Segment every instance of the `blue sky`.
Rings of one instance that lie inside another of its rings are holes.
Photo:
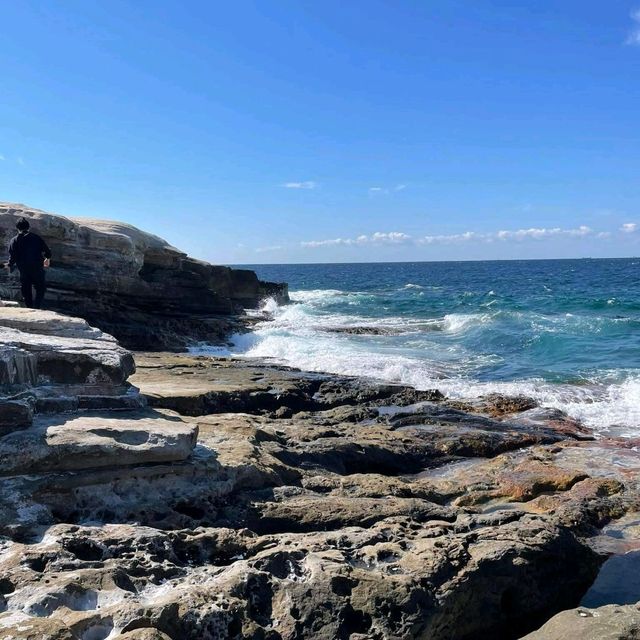
[[[59,213],[125,220],[156,233],[199,258],[222,263],[370,261],[639,255],[640,247],[640,1],[486,1],[275,0],[220,2],[0,0],[0,200],[20,202]]]

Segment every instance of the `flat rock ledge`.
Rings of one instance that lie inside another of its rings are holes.
[[[633,536],[606,536],[606,530],[638,510],[638,454],[632,445],[594,440],[586,429],[560,412],[543,410],[526,398],[490,398],[454,403],[438,392],[329,375],[309,374],[264,363],[160,353],[131,355],[109,336],[76,318],[9,307],[0,309],[0,347],[3,353],[0,448],[0,640],[200,640],[237,639],[462,640],[534,638],[634,638],[638,614],[635,605],[575,610],[618,543],[634,546]]]

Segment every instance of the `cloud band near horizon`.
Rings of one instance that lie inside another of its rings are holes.
[[[439,244],[460,244],[473,241],[486,243],[512,241],[521,242],[527,240],[540,240],[552,238],[585,238],[608,239],[614,234],[610,231],[597,231],[585,225],[574,228],[543,228],[535,227],[513,230],[503,230],[488,232],[467,231],[462,233],[418,236],[413,236],[399,231],[387,232],[376,232],[370,235],[360,235],[354,238],[338,238],[318,240],[301,241],[300,246],[306,248],[314,248],[344,246],[390,245],[409,244],[417,246]],[[636,232],[638,228],[637,223],[624,223],[618,231],[627,235]]]

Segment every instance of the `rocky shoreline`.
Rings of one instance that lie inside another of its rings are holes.
[[[2,399],[0,403],[0,640],[61,640],[262,638],[267,639],[450,639],[581,638],[636,637],[639,613],[635,605],[575,610],[611,554],[635,548],[639,526],[615,527],[639,510],[638,455],[633,443],[594,440],[586,429],[560,412],[541,409],[526,398],[487,397],[481,401],[452,402],[439,393],[333,375],[311,374],[264,362],[163,353],[131,353],[87,322],[52,312],[0,307]]]

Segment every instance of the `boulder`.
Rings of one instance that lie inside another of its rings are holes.
[[[521,640],[640,640],[640,605],[609,605],[595,609],[581,608],[564,611],[555,616],[538,630],[526,636]]]
[[[54,312],[14,307],[0,307],[0,435],[31,425],[34,413],[64,413],[81,409],[90,410],[113,409],[139,409],[145,406],[146,400],[126,382],[135,369],[132,354],[118,345],[114,338],[91,326],[84,319],[65,316]]]
[[[245,307],[256,307],[264,297],[273,297],[280,301],[288,300],[287,285],[260,281],[254,272],[213,265],[193,259],[160,238],[123,223],[82,218],[67,218],[17,204],[0,203],[0,245],[6,245],[15,233],[15,222],[23,216],[30,220],[33,230],[44,238],[51,248],[53,256],[47,276],[48,288],[45,304],[47,308],[85,318],[93,325],[117,337],[127,347],[152,349],[181,349],[195,340],[220,341],[235,326],[234,317]],[[0,297],[10,300],[19,300],[19,283],[16,276],[3,271],[0,275]]]
[[[135,368],[132,355],[117,344],[113,337],[89,325],[85,320],[47,311],[13,307],[0,308],[0,389],[7,395],[23,393],[21,397],[7,397],[0,406],[0,429],[13,425],[18,426],[30,423],[29,416],[33,411],[45,413],[64,412],[77,409],[140,408],[145,405],[145,399],[128,387],[126,381]]]

